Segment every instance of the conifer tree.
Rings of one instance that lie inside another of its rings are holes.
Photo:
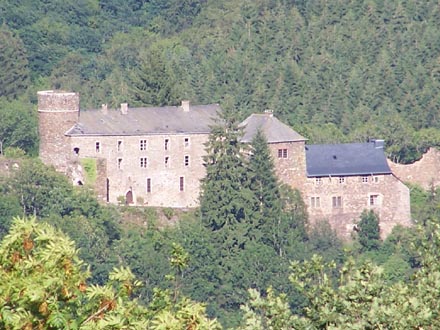
[[[204,159],[207,173],[202,182],[200,200],[202,221],[206,227],[212,230],[217,237],[217,242],[228,248],[244,246],[247,227],[246,222],[250,219],[252,211],[252,194],[249,188],[246,162],[243,152],[245,146],[240,142],[241,130],[238,126],[238,122],[230,112],[224,111],[220,116],[219,120],[213,128],[206,147],[207,154]]]
[[[281,218],[282,208],[278,181],[275,173],[273,161],[268,147],[266,138],[261,130],[258,130],[251,143],[251,155],[249,159],[249,166],[250,188],[254,195],[255,209],[254,222],[254,232],[260,231],[261,238],[264,243],[269,240],[272,224]]]

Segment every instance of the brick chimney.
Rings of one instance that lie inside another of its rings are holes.
[[[128,114],[128,103],[121,103],[121,107],[120,108],[121,114],[125,115]]]
[[[182,107],[184,112],[189,112],[190,108],[190,101],[188,100],[182,100],[182,102],[181,107]]]

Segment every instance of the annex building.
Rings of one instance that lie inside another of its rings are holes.
[[[205,175],[203,158],[211,127],[220,109],[219,104],[205,105],[191,105],[188,100],[177,106],[130,108],[124,102],[118,110],[109,110],[105,104],[99,109],[80,111],[78,93],[55,91],[39,91],[38,96],[38,106],[40,145],[40,157],[44,163],[51,165],[71,178],[74,184],[92,183],[102,201],[113,203],[123,202],[131,205],[186,208],[197,207],[200,190],[200,181]],[[306,145],[306,139],[269,113],[253,114],[240,124],[244,127],[243,142],[249,143],[259,128],[265,134],[273,157],[277,175],[281,181],[301,191],[308,209],[310,223],[326,218],[342,237],[349,237],[363,209],[374,209],[380,217],[382,235],[386,236],[397,223],[408,227],[411,223],[410,214],[409,190],[390,170],[383,149],[383,140],[364,143],[328,145]]]

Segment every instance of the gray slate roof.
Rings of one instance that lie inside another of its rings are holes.
[[[260,128],[264,134],[266,138],[268,143],[286,142],[303,141],[307,140],[288,126],[280,121],[271,114],[264,113],[266,114],[252,114],[239,125],[244,128],[244,134],[241,141],[245,143],[250,143],[255,135]]]
[[[383,149],[383,143],[378,142],[362,143],[336,144],[314,145],[306,145],[306,151],[307,177],[333,176],[367,175],[374,174],[391,174]]]
[[[109,110],[106,115],[100,110],[89,110],[80,112],[79,122],[65,133],[70,136],[79,136],[102,135],[110,136],[119,135],[139,135],[201,133],[210,133],[210,127],[214,122],[214,118],[218,117],[217,113],[221,110],[218,104],[210,105],[191,105],[189,111],[185,112],[182,107],[174,106],[134,108],[129,108],[127,114],[121,114],[119,110]]]

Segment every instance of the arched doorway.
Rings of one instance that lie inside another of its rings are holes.
[[[126,193],[125,200],[126,205],[133,204],[133,195],[132,190],[130,190]]]

